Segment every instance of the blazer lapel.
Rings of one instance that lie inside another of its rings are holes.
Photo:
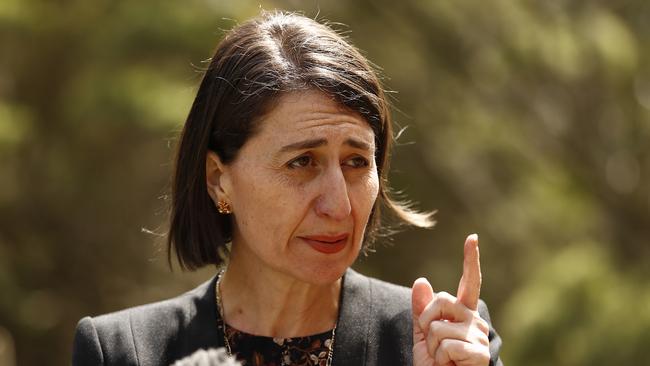
[[[216,276],[209,281],[205,283],[195,290],[198,296],[192,297],[192,303],[189,304],[190,317],[190,321],[187,327],[187,336],[184,341],[186,342],[186,350],[191,353],[198,349],[204,349],[224,347],[223,335],[218,329],[218,312],[216,306],[216,296],[215,292]]]
[[[359,366],[365,364],[367,347],[369,326],[368,322],[372,317],[372,305],[370,299],[370,286],[367,278],[349,268],[344,275],[340,300],[339,315],[335,337],[332,363],[336,366]]]

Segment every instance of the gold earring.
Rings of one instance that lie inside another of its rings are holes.
[[[231,214],[232,212],[232,208],[231,208],[230,204],[223,200],[219,200],[217,206],[218,212],[221,214]]]

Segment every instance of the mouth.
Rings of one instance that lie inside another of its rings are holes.
[[[348,241],[349,235],[350,234],[345,233],[334,235],[320,235],[300,236],[299,238],[304,241],[317,251],[326,254],[333,254],[339,252],[344,249]]]

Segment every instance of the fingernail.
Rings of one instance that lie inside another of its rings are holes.
[[[470,235],[469,234],[468,239],[473,240],[478,242],[478,234],[476,233],[474,233]]]

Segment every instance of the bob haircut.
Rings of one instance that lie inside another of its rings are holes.
[[[403,222],[421,227],[433,227],[432,215],[415,212],[405,204],[391,199],[388,193],[387,176],[389,155],[393,138],[389,107],[379,79],[369,63],[359,51],[329,27],[302,15],[283,12],[264,12],[258,17],[241,24],[228,32],[219,44],[204,75],[180,137],[175,163],[175,170],[172,185],[172,200],[167,247],[170,264],[173,250],[182,269],[194,270],[209,264],[219,265],[223,262],[227,244],[232,238],[232,216],[219,214],[207,191],[205,163],[208,151],[214,151],[225,165],[235,160],[239,150],[257,130],[260,118],[273,107],[278,98],[285,93],[310,89],[319,90],[332,97],[343,106],[363,117],[371,127],[375,135],[376,154],[375,158],[379,177],[379,192],[366,227],[363,246],[365,252],[376,239],[381,227],[381,206],[385,207]]]

